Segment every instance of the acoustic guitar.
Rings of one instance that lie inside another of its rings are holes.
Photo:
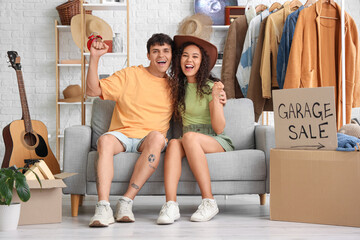
[[[35,161],[40,159],[44,160],[47,165],[53,174],[60,173],[60,166],[54,155],[49,147],[48,140],[48,134],[46,126],[41,121],[31,120],[25,90],[21,68],[20,58],[16,51],[8,51],[7,53],[11,67],[15,69],[17,78],[22,109],[22,119],[13,121],[3,129],[3,137],[5,145],[5,153],[1,168],[5,168],[14,165],[18,167],[24,167],[26,160]]]

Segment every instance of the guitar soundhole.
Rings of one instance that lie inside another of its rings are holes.
[[[24,135],[24,140],[26,144],[32,147],[33,146],[36,144],[36,139],[35,135],[29,132]]]
[[[39,140],[39,144],[36,148],[35,150],[36,154],[40,157],[46,157],[48,155],[48,151],[46,143],[43,138],[42,136],[37,134]]]

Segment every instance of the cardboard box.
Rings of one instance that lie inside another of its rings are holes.
[[[325,151],[321,150],[300,150],[272,149],[270,155],[270,220],[276,220],[336,225],[360,227],[360,153],[356,152]]]
[[[21,202],[14,189],[13,194],[13,202],[20,202],[21,206],[19,225],[37,224],[52,223],[58,223],[62,221],[62,188],[66,187],[66,186],[62,179],[75,175],[74,173],[61,173],[53,176],[58,179],[50,180],[41,180],[42,189],[36,179],[27,181],[30,189],[31,196],[28,202]]]

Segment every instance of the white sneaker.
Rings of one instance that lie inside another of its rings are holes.
[[[173,223],[180,218],[180,214],[179,210],[178,203],[173,201],[168,201],[163,205],[161,210],[159,214],[159,216],[157,220],[157,224],[171,224]]]
[[[115,218],[117,222],[135,222],[135,220],[133,212],[132,213],[133,200],[127,197],[122,196],[118,201],[116,207],[116,211]]]
[[[114,220],[113,213],[113,212],[110,206],[110,203],[106,201],[99,201],[96,205],[95,209],[95,213],[94,215],[91,219],[89,225],[91,227],[106,227],[115,222]]]
[[[199,222],[208,221],[214,217],[219,211],[216,201],[213,199],[203,199],[196,212],[192,215],[190,220],[192,221]]]

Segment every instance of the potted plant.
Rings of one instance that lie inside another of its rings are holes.
[[[15,189],[21,201],[25,202],[30,199],[30,190],[24,175],[20,170],[30,170],[27,168],[17,168],[13,166],[12,167],[0,169],[0,231],[15,230],[17,227],[20,215],[20,203],[12,203],[13,189]],[[41,185],[40,179],[38,177],[36,173],[34,173],[38,181]]]

